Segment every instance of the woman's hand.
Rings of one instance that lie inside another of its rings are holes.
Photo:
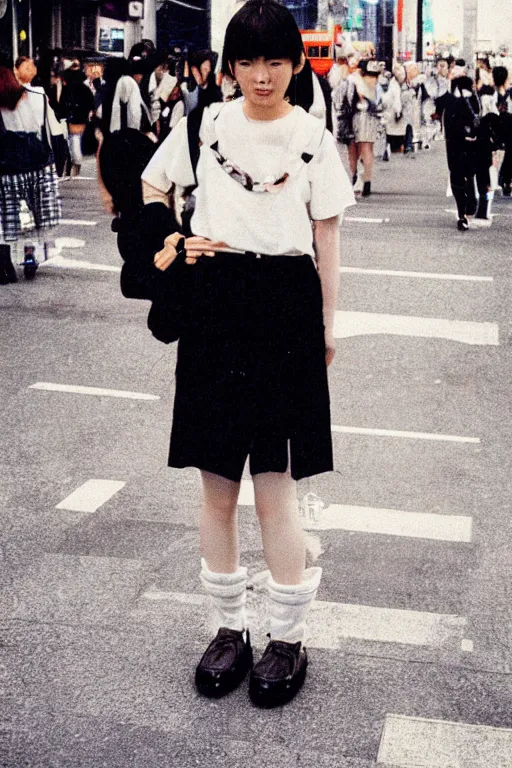
[[[217,251],[222,251],[227,247],[225,243],[219,242],[213,242],[209,239],[198,236],[193,236],[185,240],[186,264],[195,264],[197,260],[200,256],[206,256],[213,257]],[[176,258],[177,254],[176,246],[182,237],[181,233],[173,233],[166,238],[164,242],[164,248],[155,255],[154,260],[155,266],[163,272],[173,263]]]
[[[325,352],[326,366],[329,367],[333,361],[336,353],[336,345],[333,337],[326,335],[325,342]]]

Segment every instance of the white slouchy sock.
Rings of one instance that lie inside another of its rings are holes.
[[[201,562],[200,581],[210,597],[211,614],[210,618],[211,628],[215,635],[220,627],[225,627],[239,631],[247,628],[246,611],[246,590],[248,577],[247,568],[241,567],[234,573],[217,573],[209,570],[206,561],[202,557]]]
[[[267,583],[268,603],[270,622],[270,632],[271,640],[280,640],[292,643],[304,642],[306,629],[306,617],[310,606],[316,596],[322,574],[322,567],[313,567],[305,570],[304,579],[299,585],[285,585],[277,584],[270,575]]]

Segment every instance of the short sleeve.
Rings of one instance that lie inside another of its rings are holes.
[[[195,185],[195,178],[190,159],[187,132],[187,118],[182,118],[153,156],[142,174],[142,180],[163,192],[168,192],[173,184],[186,187]]]
[[[308,176],[311,190],[310,205],[310,212],[313,220],[319,220],[331,218],[341,214],[348,207],[356,203],[351,183],[341,161],[332,134],[326,130],[319,148],[310,163],[308,170]]]

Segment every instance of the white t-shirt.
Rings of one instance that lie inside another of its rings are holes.
[[[271,121],[248,120],[243,110],[243,98],[226,104],[216,104],[205,110],[200,132],[201,148],[197,171],[198,185],[195,191],[196,204],[191,226],[194,234],[225,243],[232,249],[274,255],[314,254],[311,221],[330,218],[338,215],[355,202],[351,184],[343,167],[332,136],[317,119],[296,106],[286,117]],[[161,191],[168,192],[173,184],[185,187],[194,185],[195,181],[189,155],[186,120],[181,120],[153,157],[142,175],[143,180]],[[217,139],[219,153],[249,175],[255,183],[272,183],[288,173],[289,177],[277,193],[248,191],[222,168],[210,147]],[[306,152],[314,157],[309,163],[304,162],[301,155]]]

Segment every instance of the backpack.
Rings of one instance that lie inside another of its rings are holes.
[[[154,254],[162,249],[165,238],[173,232],[180,232],[186,237],[191,236],[190,223],[194,208],[193,193],[194,186],[185,190],[185,209],[179,222],[172,207],[168,208],[162,203],[152,203],[144,205],[142,193],[141,175],[158,147],[149,139],[134,129],[125,128],[106,137],[100,153],[100,169],[105,186],[112,196],[115,208],[122,215],[113,221],[112,229],[117,232],[121,255],[124,261],[121,271],[121,293],[127,298],[153,300],[161,284],[169,282],[163,279],[161,271],[156,269],[153,264]],[[197,185],[196,169],[200,153],[199,133],[202,117],[202,110],[195,110],[187,117],[187,131],[190,156]]]

